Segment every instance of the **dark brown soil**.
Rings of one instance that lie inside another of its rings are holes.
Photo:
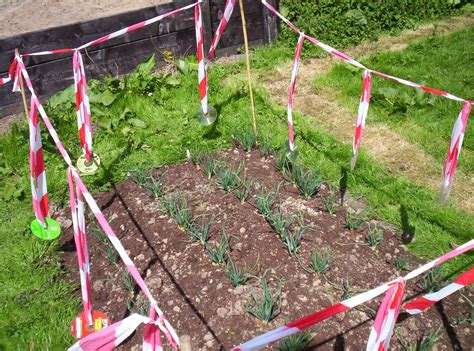
[[[333,258],[329,272],[324,276],[308,273],[301,267],[296,258],[289,255],[281,240],[255,206],[255,196],[243,204],[231,193],[227,193],[217,187],[215,177],[209,179],[194,165],[188,162],[159,169],[157,173],[167,172],[164,180],[167,197],[180,193],[185,194],[194,216],[205,214],[217,216],[211,228],[211,244],[220,240],[222,224],[231,236],[231,255],[238,265],[258,266],[258,275],[269,269],[267,276],[274,290],[280,281],[282,285],[281,313],[266,326],[246,312],[245,306],[251,293],[259,293],[259,282],[253,278],[244,286],[232,287],[222,266],[212,263],[203,247],[194,241],[163,211],[159,200],[151,198],[144,190],[130,180],[118,184],[109,192],[97,194],[95,198],[132,259],[142,273],[152,293],[179,335],[190,334],[194,350],[213,350],[228,349],[264,332],[340,301],[345,293],[336,287],[348,278],[353,293],[370,289],[401,274],[394,266],[395,259],[402,259],[416,266],[424,261],[412,256],[400,242],[400,233],[379,222],[371,221],[371,225],[384,229],[384,238],[378,249],[372,249],[366,245],[367,225],[355,232],[345,228],[346,211],[352,211],[359,215],[363,208],[363,200],[347,199],[334,215],[329,214],[318,196],[308,200],[301,196],[295,186],[287,182],[273,164],[273,159],[262,159],[257,150],[247,153],[238,148],[219,154],[222,159],[235,164],[244,161],[247,176],[259,179],[267,190],[281,183],[279,201],[287,214],[302,215],[309,229],[305,232],[299,255],[303,266],[310,267],[309,257],[312,249],[329,251]],[[472,345],[472,327],[461,320],[469,316],[472,307],[457,293],[421,315],[409,317],[401,314],[392,343],[392,349],[401,349],[400,338],[413,343],[424,335],[440,327],[443,334],[437,345],[438,350],[468,350]],[[108,314],[112,321],[120,320],[128,314],[127,302],[136,304],[132,308],[135,312],[145,305],[137,290],[131,292],[124,287],[122,263],[114,264],[104,255],[105,246],[93,234],[96,223],[88,226],[93,298],[93,307]],[[364,306],[336,316],[309,329],[315,336],[310,349],[325,350],[364,350],[373,320],[371,309],[377,310],[379,299]],[[64,237],[64,263],[71,275],[71,279],[77,280],[77,269],[71,230]],[[140,350],[142,328],[119,349],[124,350]],[[406,299],[422,293],[420,281],[409,281]],[[323,185],[320,194],[327,195],[328,189]],[[472,291],[467,289],[463,292],[472,298]]]

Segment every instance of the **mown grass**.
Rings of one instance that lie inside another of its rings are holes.
[[[460,103],[419,91],[374,75],[372,89],[373,96],[367,120],[368,129],[371,123],[381,123],[387,125],[412,143],[417,145],[441,163],[445,160],[451,134],[454,123],[462,107]],[[444,36],[433,36],[410,45],[404,50],[393,52],[382,52],[361,60],[370,68],[446,91],[465,99],[474,99],[474,72],[469,68],[474,57],[474,48],[471,44],[474,39],[474,27]],[[356,111],[361,92],[361,71],[352,69],[343,63],[336,66],[326,75],[315,82],[316,87],[334,87],[342,103]],[[465,136],[462,153],[458,165],[459,169],[469,173],[474,171],[474,128],[468,125]]]
[[[142,78],[131,75],[127,86],[113,78],[107,79],[105,84],[91,82],[91,93],[97,95],[93,103],[93,120],[100,122],[94,138],[94,150],[102,159],[103,167],[96,176],[84,178],[91,191],[108,190],[113,183],[126,179],[127,170],[157,167],[164,164],[182,162],[186,157],[186,149],[212,151],[232,146],[232,133],[249,128],[251,121],[247,89],[243,77],[244,63],[240,61],[224,65],[212,65],[209,72],[209,99],[219,112],[219,119],[215,126],[204,128],[196,122],[194,115],[199,106],[195,72],[154,80],[144,87],[137,83]],[[27,124],[23,122],[10,133],[0,138],[0,161],[2,205],[0,209],[0,285],[0,349],[61,349],[73,342],[68,330],[71,319],[80,309],[79,291],[63,280],[58,258],[59,244],[43,242],[33,237],[28,228],[33,216],[29,192],[28,149]],[[303,162],[312,169],[318,166],[323,178],[333,184],[348,190],[352,196],[364,196],[369,203],[368,214],[387,221],[402,229],[414,231],[416,240],[409,246],[415,254],[428,258],[433,258],[448,250],[450,243],[461,244],[474,236],[474,218],[451,204],[444,207],[438,205],[436,193],[388,172],[362,150],[355,173],[347,172],[351,154],[350,147],[317,129],[304,115],[295,113],[295,127],[298,146]],[[287,133],[285,108],[274,103],[263,89],[257,86],[255,93],[259,133],[278,147],[284,144]],[[49,191],[52,202],[61,207],[67,206],[66,168],[47,133],[43,132]],[[76,133],[74,106],[66,98],[62,103],[47,108],[61,138],[74,159],[81,154]],[[288,59],[292,51],[276,47],[256,49],[252,60],[257,67],[266,67]],[[465,255],[446,264],[444,268],[449,275],[473,264],[473,255]]]

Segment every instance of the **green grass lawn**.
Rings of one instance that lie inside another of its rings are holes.
[[[374,122],[386,124],[410,142],[417,145],[441,163],[444,163],[453,126],[462,106],[460,103],[407,87],[374,75],[372,89],[373,96],[367,119],[367,125]],[[383,52],[362,60],[370,68],[446,91],[465,99],[474,99],[474,73],[470,68],[474,59],[474,27],[444,36],[434,36],[410,45],[406,49],[395,52]],[[361,71],[352,69],[343,63],[335,67],[330,73],[315,82],[316,87],[334,86],[342,103],[355,111],[361,92]],[[458,167],[467,173],[474,172],[474,129],[471,122],[466,131],[463,147]]]
[[[194,116],[199,105],[196,87],[196,72],[167,77],[147,74],[153,63],[144,64],[133,74],[122,79],[108,78],[104,83],[90,82],[93,119],[98,125],[94,138],[94,150],[102,159],[103,167],[100,173],[92,177],[83,177],[92,192],[109,189],[111,184],[124,179],[128,170],[179,162],[185,159],[186,149],[199,149],[205,152],[231,147],[231,136],[235,131],[251,127],[248,92],[244,81],[233,77],[244,73],[244,63],[240,61],[224,65],[215,65],[210,68],[209,97],[221,116],[215,126],[204,128],[197,123]],[[33,218],[29,190],[28,149],[28,132],[26,123],[21,123],[10,134],[0,137],[1,206],[0,217],[0,350],[61,349],[73,342],[68,331],[71,319],[80,309],[78,285],[72,286],[64,282],[58,260],[58,244],[39,241],[29,232],[29,224]],[[360,156],[357,170],[353,173],[346,172],[351,153],[350,147],[315,128],[304,115],[296,114],[295,119],[298,146],[303,160],[309,167],[319,167],[325,179],[333,184],[344,186],[353,196],[364,196],[369,202],[368,215],[388,221],[398,227],[414,231],[416,240],[410,247],[414,253],[427,258],[433,258],[449,250],[449,243],[463,243],[474,236],[474,220],[472,216],[458,209],[452,204],[442,207],[437,204],[437,194],[396,175],[391,174],[364,152]],[[261,136],[267,136],[275,146],[283,146],[287,136],[286,109],[272,102],[266,91],[257,86],[255,93],[259,132]],[[70,90],[50,100],[47,110],[73,160],[81,154],[76,130],[75,111]],[[50,197],[53,203],[61,207],[67,207],[66,168],[47,133],[43,130],[43,139]],[[273,65],[291,57],[291,50],[275,47],[257,49],[252,60],[257,66]],[[465,255],[444,266],[449,275],[473,264],[473,255]],[[336,82],[348,73],[339,67],[326,81]],[[446,107],[453,122],[458,109],[451,110]],[[469,80],[467,72],[459,71],[457,76]],[[466,138],[466,148],[474,146],[470,140],[469,133]],[[454,93],[469,97],[466,92],[448,89]],[[471,30],[457,35],[461,37],[473,35]],[[437,39],[441,44],[450,45],[452,41]],[[453,55],[453,61],[463,55]],[[464,168],[469,168],[464,158]],[[458,79],[448,78],[454,83]]]

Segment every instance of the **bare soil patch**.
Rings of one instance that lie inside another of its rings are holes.
[[[94,19],[113,15],[146,7],[157,5],[163,3],[174,2],[171,0],[123,0],[119,1],[109,0],[81,0],[77,1],[69,0],[42,0],[38,1],[34,0],[8,0],[0,2],[0,38],[4,38],[20,34]]]
[[[185,195],[194,217],[203,214],[216,217],[211,228],[211,244],[220,241],[222,225],[230,236],[230,255],[241,268],[245,262],[249,266],[257,264],[259,277],[268,269],[269,284],[274,289],[282,283],[281,312],[270,324],[263,324],[246,312],[245,307],[249,300],[249,294],[260,292],[260,284],[253,278],[245,286],[232,287],[222,266],[212,263],[202,246],[191,239],[190,234],[184,231],[164,212],[160,203],[132,181],[128,180],[114,186],[112,190],[95,196],[106,217],[140,271],[165,314],[180,335],[190,334],[194,350],[224,350],[271,329],[337,302],[343,298],[343,292],[334,285],[349,279],[350,293],[367,290],[399,275],[393,262],[402,259],[415,267],[423,261],[411,255],[400,242],[400,234],[381,222],[370,222],[385,231],[383,241],[376,250],[366,246],[367,224],[359,230],[349,230],[344,226],[347,211],[360,214],[364,206],[337,206],[335,214],[329,214],[318,196],[308,199],[301,196],[297,188],[288,182],[274,166],[271,158],[263,159],[257,150],[248,153],[237,147],[215,156],[235,165],[244,162],[245,175],[259,180],[266,190],[279,186],[280,195],[276,202],[282,205],[285,213],[302,216],[307,227],[299,253],[303,266],[310,267],[309,257],[312,250],[329,250],[332,256],[329,272],[325,276],[305,272],[294,256],[289,256],[280,238],[257,209],[255,203],[256,188],[248,201],[241,203],[232,193],[228,193],[217,187],[215,177],[208,179],[197,166],[187,162],[158,169],[155,174],[163,174],[167,199],[179,193]],[[457,293],[422,315],[413,317],[401,316],[396,333],[407,340],[416,340],[428,331],[442,326],[442,338],[438,344],[439,349],[452,350],[469,349],[472,329],[460,321],[471,313],[471,307]],[[125,289],[121,264],[114,264],[104,256],[104,245],[92,234],[96,225],[89,222],[88,231],[91,260],[93,307],[107,313],[114,322],[129,314],[126,302],[139,308],[141,293]],[[315,336],[310,350],[360,350],[365,346],[373,319],[372,310],[377,310],[378,300],[320,323],[311,329]],[[77,280],[78,275],[72,234],[70,228],[63,236],[63,261],[71,280]],[[141,341],[142,328],[119,349],[136,350]],[[407,298],[420,294],[423,289],[418,281],[409,282]],[[400,346],[397,335],[393,343],[393,350]],[[326,197],[328,190],[324,185],[319,194]],[[463,292],[472,297],[472,291],[468,289]],[[351,204],[362,202],[352,198]]]

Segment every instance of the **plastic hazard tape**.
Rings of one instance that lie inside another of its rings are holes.
[[[41,226],[46,227],[46,218],[49,212],[46,174],[44,161],[40,127],[38,115],[38,101],[36,96],[32,96],[30,105],[29,122],[30,155],[30,178],[33,207],[36,219]]]
[[[305,37],[303,33],[300,33],[295,53],[292,71],[291,81],[289,90],[288,99],[287,113],[288,117],[289,145],[290,150],[293,151],[295,150],[294,138],[293,117],[293,98],[296,86],[297,77],[303,45]]]
[[[432,261],[419,267],[405,276],[384,284],[378,287],[335,304],[324,309],[311,314],[261,335],[234,348],[231,350],[238,351],[254,351],[259,350],[285,337],[299,332],[333,316],[362,304],[386,292],[396,284],[400,284],[402,279],[404,282],[414,278],[443,263],[474,248],[474,240],[472,240]],[[396,301],[394,293],[390,294],[392,301]],[[391,323],[384,322],[386,326],[391,326]],[[385,320],[388,313],[384,312]]]
[[[77,254],[77,258],[80,276],[81,290],[83,305],[83,309],[86,320],[89,326],[93,324],[91,299],[90,284],[90,265],[88,252],[86,231],[85,224],[84,208],[83,195],[81,189],[75,185],[72,170],[73,169],[69,168],[67,174],[70,196],[70,204],[73,227],[74,238]],[[83,337],[82,334],[75,333],[77,338]],[[81,329],[77,329],[78,332]]]
[[[472,107],[470,103],[464,101],[464,105],[455,123],[452,133],[450,144],[448,151],[448,156],[443,169],[443,177],[441,189],[440,201],[444,202],[449,195],[451,189],[454,176],[462,145],[467,124]]]
[[[90,109],[85,72],[82,58],[80,50],[99,44],[117,37],[134,31],[154,23],[168,17],[182,12],[195,6],[200,5],[200,1],[195,3],[179,8],[169,12],[127,27],[82,45],[77,48],[66,48],[32,53],[21,55],[25,57],[29,56],[50,55],[54,54],[73,53],[73,72],[75,84],[75,88],[76,104],[78,127],[80,143],[84,154],[86,162],[91,162],[93,157],[92,148],[91,114]],[[11,79],[11,74],[8,78],[4,78],[0,81],[0,85],[5,83]],[[207,89],[206,91],[206,100],[207,98]],[[203,99],[200,100],[204,103]]]
[[[199,4],[195,7],[195,23],[196,41],[197,49],[198,71],[198,83],[201,105],[202,110],[204,115],[207,115],[208,111],[208,89],[207,70],[205,61],[204,56],[204,44],[202,18],[202,14],[201,3],[197,3]]]
[[[5,84],[11,81],[14,74],[15,74],[17,61],[16,58],[15,58],[10,65],[8,73],[8,76],[4,78],[0,78],[0,86]]]
[[[413,315],[417,314],[422,312],[436,303],[441,300],[459,290],[473,283],[474,281],[474,268],[472,268],[458,276],[452,283],[443,288],[437,292],[431,293],[418,298],[404,305],[404,309],[409,313]]]
[[[76,108],[79,134],[81,146],[84,154],[87,161],[91,161],[92,155],[92,146],[91,115],[90,108],[87,85],[82,57],[82,56],[79,50],[74,50],[73,59],[73,70],[75,85]]]
[[[72,165],[70,157],[59,138],[45,111],[36,95],[21,57],[17,57],[19,69],[19,72],[23,75],[26,84],[31,93],[32,97],[37,100],[37,108],[55,144],[67,165],[77,188],[85,201],[91,209],[100,225],[123,261],[132,277],[148,299],[154,311],[147,320],[153,320],[158,327],[166,336],[171,345],[175,348],[179,345],[179,340],[174,330],[157,305],[157,301],[152,296],[142,277],[126,252],[122,244],[115,234],[95,201],[87,189],[77,171]],[[82,342],[88,338],[93,338],[94,333],[81,340]],[[82,348],[82,350],[97,350],[93,348]],[[78,228],[83,225],[77,222]],[[75,206],[73,201],[70,206]]]
[[[223,33],[224,32],[231,17],[233,11],[235,7],[236,0],[227,0],[224,11],[223,15],[217,29],[210,46],[210,49],[208,57],[208,61],[212,60],[213,57],[216,49],[221,38]]]
[[[44,112],[36,94],[32,93],[31,96],[29,117],[29,121],[30,167],[30,179],[32,198],[33,209],[37,222],[43,227],[47,226],[46,221],[49,211],[48,201],[47,182],[44,160],[40,126],[38,116],[38,112]],[[16,56],[15,59],[16,64],[11,66],[14,70],[11,74],[11,76],[15,75],[15,86],[18,86],[19,74],[23,73],[26,85],[32,92],[32,85],[20,56]]]
[[[371,74],[369,70],[365,70],[364,73],[362,92],[359,107],[358,114],[356,122],[354,131],[353,146],[352,158],[351,163],[351,169],[353,170],[356,164],[358,153],[365,127],[366,118],[368,113],[371,95],[371,89],[372,81]]]
[[[95,201],[85,186],[77,171],[72,167],[70,167],[71,172],[75,179],[76,185],[83,194],[85,200],[92,211],[102,229],[127,267],[128,271],[149,301],[153,310],[150,313],[150,318],[154,320],[154,316],[157,315],[156,323],[159,329],[164,333],[171,345],[175,348],[179,345],[179,340],[176,333],[157,305],[157,301],[152,296],[138,270],[126,252],[125,249],[110,226],[108,222]],[[85,338],[93,338],[93,334]],[[159,333],[157,328],[153,333]],[[90,351],[95,349],[86,349]]]
[[[191,4],[174,10],[169,12],[152,18],[135,24],[124,28],[99,38],[91,41],[80,46],[76,48],[66,48],[54,50],[43,51],[31,53],[24,54],[21,56],[37,56],[46,55],[67,53],[71,53],[76,50],[80,50],[96,45],[123,35],[132,32],[136,30],[150,25],[171,16],[182,12],[192,8],[202,1],[202,0]]]
[[[351,167],[354,168],[356,162],[358,150],[360,145],[367,115],[368,108],[370,101],[370,75],[371,73],[390,80],[440,96],[463,103],[464,107],[455,124],[448,155],[443,171],[443,178],[440,198],[441,202],[445,201],[449,194],[451,188],[456,166],[461,149],[464,134],[471,107],[474,102],[466,100],[444,91],[424,86],[420,84],[396,77],[374,70],[369,69],[349,56],[314,38],[301,32],[299,28],[292,23],[280,13],[270,4],[265,0],[261,0],[262,4],[277,16],[294,31],[302,35],[312,43],[332,55],[352,65],[365,70],[364,77],[364,84],[358,116],[354,133],[354,137]],[[289,126],[289,133],[292,134],[292,127]]]
[[[154,321],[149,318],[137,314],[133,314],[128,317],[105,328],[96,333],[91,334],[79,341],[68,349],[68,351],[107,351],[115,349],[118,346],[125,340],[142,324],[154,323]],[[152,348],[148,347],[151,345],[147,345],[143,347],[143,351],[161,351],[162,349],[161,345],[158,347]]]
[[[387,292],[378,310],[368,341],[366,351],[372,351],[387,350],[392,336],[394,327],[400,311],[400,309],[405,291],[405,284],[403,279],[399,278],[397,282],[393,283]]]

